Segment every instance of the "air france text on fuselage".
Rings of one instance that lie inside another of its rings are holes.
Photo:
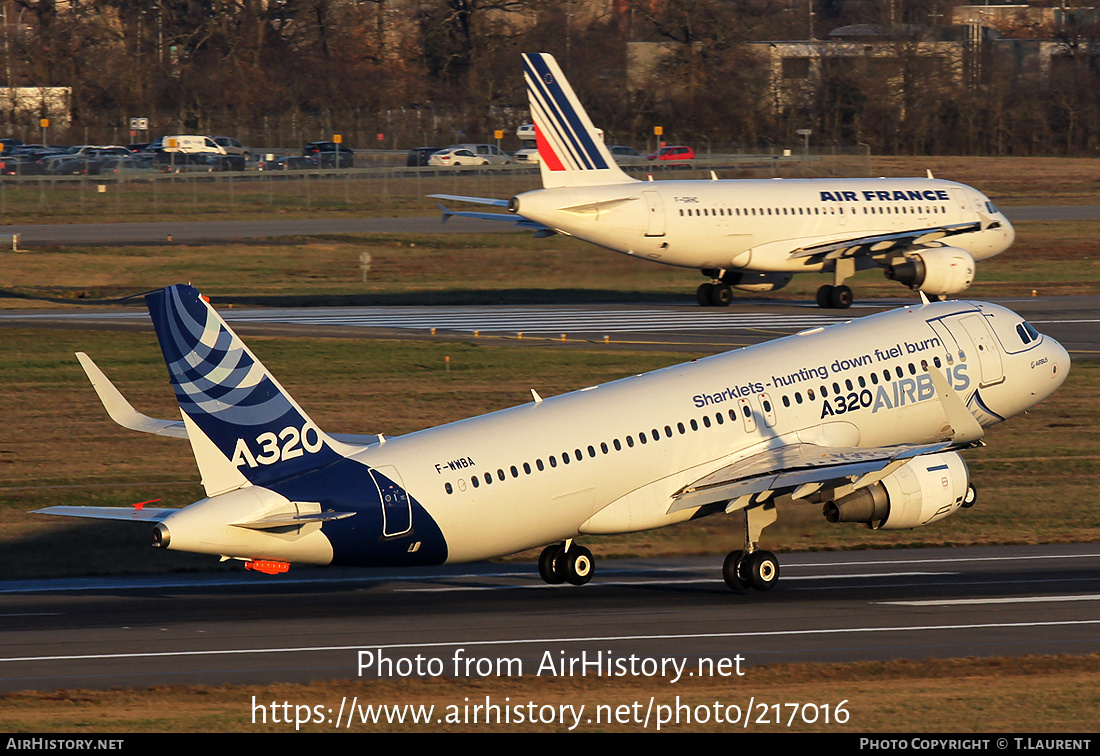
[[[949,201],[949,196],[946,190],[864,190],[859,192],[846,190],[833,192],[825,191],[819,192],[820,201],[849,202],[871,201],[892,202],[908,202]]]

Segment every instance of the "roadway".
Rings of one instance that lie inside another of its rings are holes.
[[[248,573],[0,583],[0,690],[131,687],[170,684],[251,684],[358,679],[361,649],[391,661],[438,660],[440,675],[452,676],[455,654],[483,666],[517,658],[526,677],[535,677],[541,663],[590,658],[673,660],[655,683],[672,698],[671,664],[685,665],[683,675],[699,669],[699,659],[742,659],[742,668],[778,663],[1095,653],[1100,638],[1100,544],[867,551],[781,555],[783,576],[771,592],[732,593],[721,581],[721,557],[597,562],[596,576],[586,587],[546,586],[532,564],[476,564],[402,571],[298,568],[279,578]],[[730,689],[739,704],[751,696],[751,672]],[[505,689],[506,680],[493,678],[483,692]],[[377,665],[364,676],[380,676]]]

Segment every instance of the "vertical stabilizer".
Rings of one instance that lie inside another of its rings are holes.
[[[541,172],[544,188],[617,184],[634,182],[615,163],[600,134],[591,121],[552,55],[545,53],[524,53],[524,75],[528,93],[532,118],[535,126]]]
[[[147,304],[207,493],[212,496],[250,483],[261,485],[328,464],[341,458],[334,442],[316,426],[194,287],[177,285],[146,295]]]

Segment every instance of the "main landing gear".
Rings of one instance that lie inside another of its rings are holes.
[[[819,288],[816,295],[816,301],[818,306],[822,308],[841,309],[846,309],[850,307],[853,301],[853,295],[851,289],[845,285],[842,284],[838,285],[824,285]]]
[[[723,565],[723,578],[728,587],[739,592],[751,589],[763,591],[771,589],[778,581],[780,573],[779,561],[773,553],[759,548],[758,543],[762,530],[776,520],[777,514],[774,500],[769,499],[744,509],[746,537],[745,548],[734,551],[727,556]]]
[[[559,584],[566,582],[575,585],[583,585],[591,579],[594,569],[593,557],[588,549],[573,543],[571,538],[558,544],[552,544],[544,548],[539,557],[538,566],[540,576],[547,584]]]
[[[698,304],[705,307],[711,306],[716,307],[726,307],[730,305],[733,299],[732,288],[728,285],[721,282],[708,282],[700,285],[697,289],[696,295]]]

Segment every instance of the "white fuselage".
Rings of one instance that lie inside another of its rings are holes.
[[[813,179],[653,181],[534,190],[518,195],[512,203],[519,214],[560,232],[621,253],[659,263],[690,268],[798,273],[829,268],[821,259],[792,256],[792,252],[817,244],[981,221],[982,230],[951,237],[944,242],[965,249],[978,261],[1005,251],[1014,242],[1014,231],[1007,219],[976,189],[954,182],[922,178],[881,179]],[[859,267],[871,267],[876,263],[866,260]]]
[[[982,425],[992,424],[1033,406],[1054,391],[1068,373],[1069,356],[1057,342],[1045,336],[1025,343],[1016,330],[1023,319],[1002,307],[980,303],[956,302],[916,306],[809,332],[399,437],[357,453],[353,458],[398,480],[437,522],[448,544],[448,562],[467,561],[495,556],[584,534],[627,532],[663,526],[695,515],[699,507],[670,513],[677,492],[714,471],[758,452],[794,443],[815,444],[830,449],[932,442],[943,438],[946,412],[932,389],[929,370],[940,370]]]

